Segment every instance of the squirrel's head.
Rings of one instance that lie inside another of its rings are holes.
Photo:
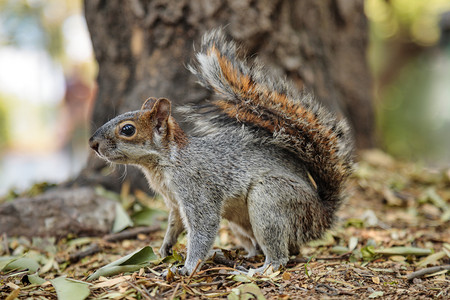
[[[89,140],[90,147],[102,158],[113,163],[130,164],[142,164],[149,160],[153,160],[157,159],[170,151],[171,147],[182,147],[187,141],[184,133],[171,115],[171,103],[168,99],[162,98],[158,99],[154,98],[148,98],[139,111],[128,112],[118,116],[108,122],[98,129]]]

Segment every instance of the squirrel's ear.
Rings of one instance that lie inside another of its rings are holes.
[[[156,127],[159,133],[161,129],[161,128],[165,128],[166,126],[167,121],[171,113],[171,101],[165,98],[161,98],[156,101],[156,102],[153,107],[153,110],[155,110],[155,118],[157,122]]]
[[[158,99],[151,97],[147,99],[144,103],[141,108],[141,110],[152,110],[155,104],[158,100]]]

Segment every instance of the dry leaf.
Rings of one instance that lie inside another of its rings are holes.
[[[290,280],[292,276],[291,277],[291,273],[287,272],[284,272],[282,276],[283,280]]]
[[[406,258],[405,256],[397,255],[391,255],[393,256],[389,256],[389,260],[396,262],[403,262],[407,259]]]
[[[369,297],[370,299],[375,298],[382,297],[384,294],[384,292],[380,291],[374,291],[373,293],[369,295]]]
[[[437,264],[439,260],[445,257],[446,255],[447,254],[443,251],[442,251],[435,253],[428,256],[423,259],[417,263],[417,267],[421,268],[430,265]]]
[[[18,298],[20,291],[20,289],[16,289],[12,291],[5,299],[6,300],[13,300],[17,298]]]
[[[356,237],[351,237],[349,240],[348,246],[348,250],[351,251],[352,251],[357,247],[358,243],[358,238]]]
[[[115,278],[109,279],[100,283],[94,285],[90,288],[95,289],[109,287],[113,286],[128,280],[132,277],[128,275],[127,276],[123,276]]]

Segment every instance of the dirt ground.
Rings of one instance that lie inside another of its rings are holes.
[[[201,298],[256,299],[335,299],[339,298],[358,299],[376,298],[385,299],[449,299],[450,293],[450,170],[431,170],[416,164],[398,162],[378,150],[362,153],[356,172],[349,184],[349,199],[339,213],[339,221],[334,230],[328,233],[322,240],[312,242],[304,247],[300,256],[293,257],[285,269],[275,272],[268,270],[265,275],[234,275],[230,273],[238,266],[247,268],[262,266],[263,256],[245,260],[243,250],[237,247],[233,236],[224,221],[215,244],[216,249],[223,249],[224,257],[218,255],[205,263],[193,276],[181,277],[170,272],[164,278],[161,273],[185,255],[185,237],[181,238],[175,249],[180,254],[165,260],[156,259],[150,264],[143,265],[135,271],[103,276],[88,282],[87,277],[103,266],[145,246],[151,246],[156,252],[163,241],[165,214],[155,210],[146,216],[152,219],[151,227],[139,227],[105,237],[70,237],[57,241],[50,239],[0,238],[0,299],[55,299],[64,295],[64,288],[60,287],[55,279],[67,277],[86,287],[84,292],[80,292],[75,288],[65,292],[78,299],[182,299]],[[127,198],[127,211],[135,217],[135,223],[145,224],[145,214],[133,212],[137,206],[147,206],[153,209],[162,209],[162,202],[139,194],[121,196]],[[12,257],[28,258],[35,261],[38,266],[34,272],[5,267],[6,261]],[[43,279],[37,283],[33,276]]]

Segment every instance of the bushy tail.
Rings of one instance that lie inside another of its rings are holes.
[[[202,85],[216,92],[222,99],[210,103],[228,117],[216,118],[212,125],[219,126],[221,121],[228,122],[232,120],[269,131],[273,137],[271,142],[296,154],[306,165],[317,186],[319,195],[326,207],[335,210],[341,202],[343,184],[351,173],[352,165],[352,141],[347,123],[343,120],[339,121],[316,102],[312,95],[305,91],[300,92],[290,86],[285,80],[274,78],[258,62],[248,63],[243,59],[239,58],[236,44],[225,39],[222,30],[214,30],[204,35],[200,52],[196,54],[197,61],[194,66],[189,66],[190,70],[197,76]]]

